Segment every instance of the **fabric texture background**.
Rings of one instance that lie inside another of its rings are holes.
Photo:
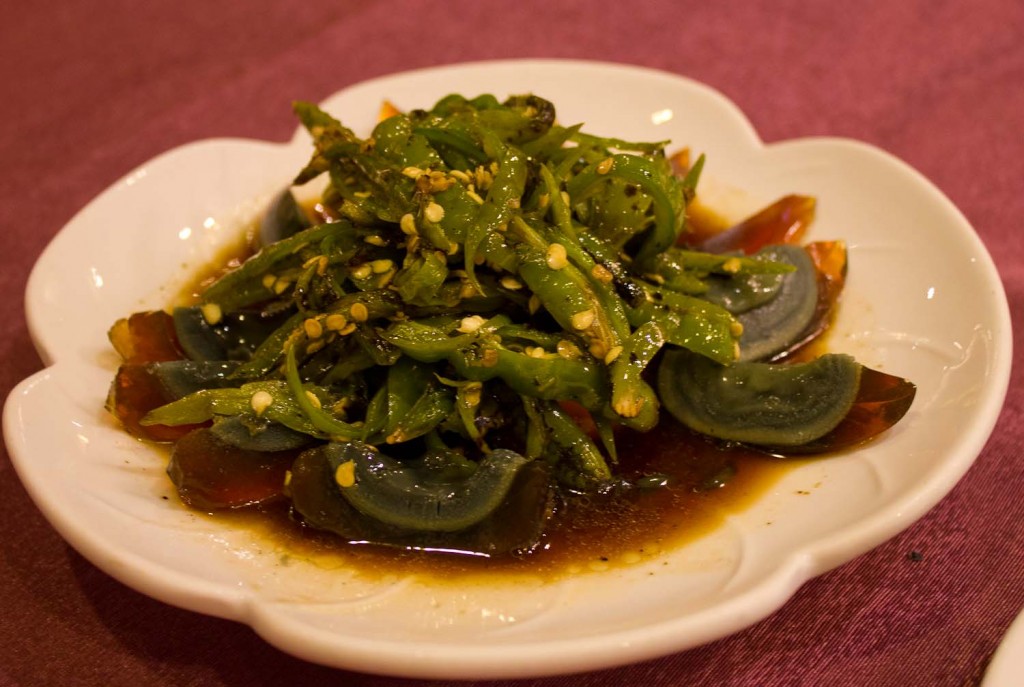
[[[353,83],[391,72],[462,61],[514,57],[565,57],[620,62],[658,68],[703,81],[730,97],[749,117],[765,142],[816,135],[854,137],[888,150],[917,168],[951,198],[978,231],[1000,270],[1018,327],[1024,306],[1024,40],[1024,5],[1018,0],[907,0],[903,2],[562,2],[523,0],[513,3],[352,0],[289,2],[153,2],[56,0],[6,6],[0,30],[0,390],[5,398],[14,384],[41,368],[26,327],[22,294],[32,264],[50,239],[87,202],[122,175],[161,152],[195,139],[225,136],[285,141],[296,128],[288,104],[293,99],[319,100]],[[539,687],[608,687],[624,685],[901,685],[978,685],[1000,639],[1024,601],[1024,474],[1020,468],[1024,394],[1019,340],[1009,396],[992,438],[966,477],[934,510],[891,541],[804,586],[780,611],[743,632],[691,651],[612,670],[520,682]],[[80,557],[50,528],[19,483],[4,450],[0,468],[0,685],[355,685],[393,687],[425,683],[337,671],[301,662],[267,645],[245,626],[165,606],[124,587]]]

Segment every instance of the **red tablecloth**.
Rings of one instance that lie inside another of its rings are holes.
[[[707,82],[737,102],[767,141],[820,134],[858,138],[893,152],[927,175],[963,210],[995,257],[1016,318],[1024,307],[1024,7],[1019,0],[973,0],[836,3],[559,2],[524,0],[514,3],[349,1],[151,2],[9,2],[0,21],[0,294],[0,391],[5,396],[15,384],[41,367],[27,333],[21,297],[30,267],[47,242],[75,212],[113,181],[160,152],[197,138],[231,136],[285,140],[296,126],[286,104],[296,98],[316,100],[365,78],[421,66],[502,57],[568,57],[617,61],[659,68]],[[584,687],[620,685],[977,685],[998,642],[1024,601],[1024,484],[1019,453],[1024,391],[1017,364],[1004,412],[987,447],[962,482],[927,516],[885,545],[805,585],[783,609],[746,631],[704,647],[638,665],[527,683]],[[87,562],[59,538],[28,499],[4,452],[0,467],[0,685],[234,685],[309,684],[408,685],[410,681],[345,673],[301,662],[269,647],[244,626],[171,608],[124,587]]]

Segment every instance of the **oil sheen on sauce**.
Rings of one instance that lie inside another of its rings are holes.
[[[569,494],[561,496],[539,547],[522,557],[486,558],[452,552],[409,551],[376,546],[348,544],[330,534],[310,530],[289,516],[287,504],[282,503],[207,516],[230,526],[248,529],[283,557],[302,559],[331,567],[343,566],[373,577],[388,574],[412,574],[438,581],[456,581],[465,576],[514,576],[521,574],[550,579],[581,571],[594,571],[651,560],[717,529],[728,515],[744,510],[800,460],[782,459],[739,447],[723,447],[699,437],[666,415],[650,433],[623,433],[618,436],[619,463],[614,467],[619,478],[648,485],[596,494]]]

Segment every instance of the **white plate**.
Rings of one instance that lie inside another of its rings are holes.
[[[555,101],[562,123],[585,122],[587,131],[635,139],[668,140],[708,154],[704,190],[736,217],[791,191],[817,196],[820,210],[809,239],[846,239],[851,273],[831,347],[918,384],[918,398],[904,421],[872,446],[845,455],[800,466],[715,532],[640,564],[548,583],[487,581],[455,587],[414,578],[371,579],[287,557],[254,535],[195,517],[170,498],[161,455],[124,434],[103,412],[104,396],[117,364],[104,335],[113,320],[139,309],[164,306],[192,268],[203,264],[307,160],[309,143],[301,131],[287,144],[221,139],[194,143],[162,155],[124,177],[82,210],[53,240],[32,272],[26,295],[29,326],[47,367],[18,386],[7,400],[3,426],[15,467],[39,508],[68,542],[99,567],[139,591],[178,606],[247,623],[274,645],[311,661],[363,671],[431,678],[523,677],[607,667],[683,650],[745,628],[780,607],[803,582],[876,546],[912,523],[942,498],[971,465],[990,433],[1006,392],[1011,358],[1011,331],[1005,295],[990,257],[966,220],[938,190],[908,166],[867,144],[821,137],[764,145],[737,107],[709,87],[675,76],[632,67],[564,61],[510,61],[445,67],[390,76],[354,86],[328,99],[324,106],[358,132],[368,133],[384,98],[403,108],[425,106],[449,92],[509,94],[532,91]]]
[[[1024,611],[1021,611],[1012,623],[993,656],[984,676],[982,687],[1011,687],[1018,686],[1024,674]]]

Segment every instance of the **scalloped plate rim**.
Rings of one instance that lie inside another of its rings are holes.
[[[999,331],[993,344],[995,390],[985,395],[984,421],[976,424],[955,460],[947,461],[916,494],[839,532],[839,538],[819,541],[792,552],[763,584],[720,605],[740,617],[742,608],[757,608],[739,621],[721,618],[720,606],[655,626],[637,626],[614,636],[569,638],[559,643],[516,642],[514,648],[532,655],[517,655],[509,662],[510,645],[473,646],[473,656],[466,656],[467,648],[444,643],[420,643],[414,651],[419,660],[400,666],[386,664],[403,648],[368,640],[338,661],[336,639],[316,628],[290,627],[259,595],[241,593],[226,599],[224,590],[214,584],[209,593],[223,602],[216,608],[185,579],[164,580],[163,586],[144,588],[136,578],[112,567],[102,534],[79,531],[64,514],[47,502],[38,484],[25,483],[33,499],[66,539],[100,567],[139,590],[177,605],[246,622],[277,646],[308,659],[336,666],[413,677],[526,677],[613,666],[687,648],[747,627],[782,606],[802,583],[888,539],[922,516],[951,489],[973,462],[993,428],[1009,382],[1009,314],[1001,285],[993,305]],[[353,85],[325,99],[325,104],[391,82],[443,73],[536,66],[589,71],[613,70],[628,76],[658,79],[699,89],[704,97],[714,98],[743,126],[752,151],[818,144],[852,146],[899,168],[961,221],[988,269],[994,272],[990,257],[964,217],[935,186],[897,157],[862,142],[836,137],[814,137],[764,144],[742,112],[723,95],[696,80],[634,66],[564,60],[513,60],[449,65],[390,75]],[[32,297],[38,296],[40,276],[71,235],[88,230],[80,219],[116,187],[112,185],[72,219],[41,255],[29,279],[25,303],[33,339],[48,367],[19,384],[9,397],[4,414],[4,428],[15,468],[21,476],[29,447],[23,443],[16,399],[60,372],[60,361],[51,361],[47,320],[40,318]],[[194,147],[248,144],[266,146],[269,142],[221,138],[194,142],[165,152],[137,169],[152,168]],[[711,620],[702,631],[680,638],[680,630],[698,620]],[[300,129],[288,142],[269,145],[284,148],[294,147],[303,141]],[[456,670],[445,664],[455,658],[463,663]],[[534,664],[525,668],[511,664],[532,659]],[[303,645],[301,640],[319,640]],[[851,547],[850,536],[858,541]]]

